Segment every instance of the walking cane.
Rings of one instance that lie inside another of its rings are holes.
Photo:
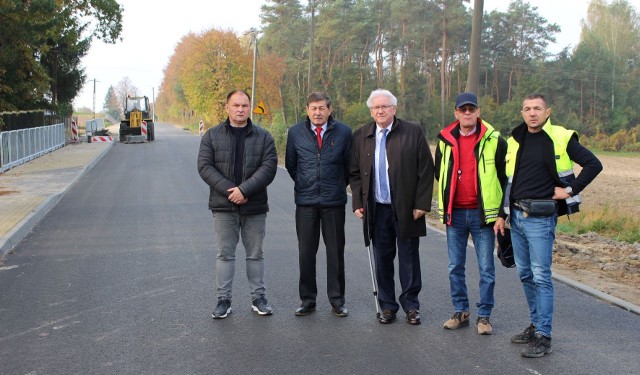
[[[367,239],[369,244],[367,247],[371,276],[372,280],[373,292],[376,310],[376,318],[380,319],[380,309],[378,301],[378,292],[377,281],[375,275],[375,268],[374,259],[372,256],[372,242],[371,237],[369,231],[368,221],[363,218],[363,223],[366,227],[367,231]]]
[[[374,271],[374,262],[372,256],[372,252],[371,243],[370,241],[368,248],[367,246],[368,252],[370,269],[371,273],[373,290],[373,294],[375,302],[376,312],[376,317],[380,319],[380,312],[378,300],[377,294],[378,296],[377,283]]]

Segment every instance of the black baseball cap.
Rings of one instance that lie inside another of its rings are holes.
[[[498,244],[497,255],[500,261],[504,267],[511,268],[515,266],[515,261],[514,257],[510,229],[505,227],[504,232],[504,236],[499,230],[497,233],[497,242]]]
[[[478,101],[477,96],[473,93],[468,93],[467,92],[459,94],[456,100],[455,108],[460,108],[460,107],[465,105],[470,104],[476,107],[480,107],[478,105]]]

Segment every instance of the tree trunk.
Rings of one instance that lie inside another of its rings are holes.
[[[499,86],[498,75],[498,70],[496,65],[494,64],[493,74],[492,93],[493,94],[495,89],[495,98],[496,104],[500,104]]]
[[[364,49],[363,50],[360,57],[359,67],[360,73],[360,78],[359,97],[359,101],[362,101],[363,93],[364,71],[364,61],[368,50],[369,38],[367,38]]]
[[[442,32],[441,70],[441,125],[445,125],[445,96],[446,84],[445,80],[446,66],[446,36],[447,38],[446,29],[446,4],[443,4]]]
[[[508,92],[506,100],[509,101],[512,97],[512,81],[514,72],[514,68],[512,67],[509,75],[508,86]]]
[[[400,93],[402,100],[401,100],[403,112],[406,110],[406,90],[405,83],[406,85],[405,78],[405,56],[409,56],[409,47],[403,43],[403,50],[400,51]],[[406,35],[406,18],[403,17],[402,22],[402,32],[403,40],[405,40]]]
[[[282,86],[281,84],[278,91],[279,93],[281,103],[285,104],[284,103],[284,99],[282,91]],[[286,112],[284,108],[284,105],[282,105],[282,112],[283,120],[284,124],[287,124],[286,116]]]
[[[383,87],[383,59],[382,30],[382,22],[383,21],[379,20],[377,33],[375,54],[376,58],[376,70],[378,87]]]
[[[594,75],[593,92],[593,100],[591,108],[591,115],[592,121],[596,122],[596,110],[597,90],[597,75],[598,74]],[[600,133],[599,124],[596,129],[596,134]]]
[[[311,79],[312,75],[313,58],[314,42],[315,12],[315,0],[309,0],[309,4],[311,8],[311,14],[310,35],[310,39],[309,60],[307,90],[307,94],[309,94],[313,91]]]
[[[581,80],[580,85],[580,120],[581,124],[584,124],[584,114],[583,110],[584,106],[584,81]]]
[[[456,74],[457,78],[457,91],[458,93],[462,92],[461,72],[462,68],[461,63],[461,52],[459,48],[458,47],[457,56],[458,56],[457,61],[457,70]]]
[[[485,69],[485,76],[484,83],[484,87],[482,95],[487,95],[488,83],[488,69]]]
[[[472,92],[478,95],[479,85],[479,72],[480,60],[481,38],[483,18],[483,8],[484,0],[474,0],[474,13],[472,23],[472,30],[471,41],[470,56],[466,88],[465,92]]]

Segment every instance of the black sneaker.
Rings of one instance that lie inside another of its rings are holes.
[[[231,301],[228,299],[219,299],[216,307],[212,313],[211,315],[213,319],[223,319],[227,317],[231,312]]]
[[[551,343],[552,338],[543,335],[537,332],[533,341],[529,343],[528,348],[521,350],[521,356],[529,358],[538,358],[550,353],[553,351]]]
[[[535,332],[536,328],[535,325],[531,324],[521,333],[511,337],[511,341],[512,343],[521,344],[527,344],[531,342],[535,339]]]
[[[269,305],[265,296],[261,296],[259,297],[254,299],[251,306],[252,310],[256,312],[260,315],[271,315],[273,311],[270,305]]]

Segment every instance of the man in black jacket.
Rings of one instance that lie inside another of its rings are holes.
[[[344,248],[345,244],[345,206],[347,202],[346,188],[348,181],[352,131],[348,126],[331,118],[331,99],[326,93],[316,92],[309,95],[307,102],[307,118],[289,129],[286,150],[285,167],[295,183],[296,223],[296,231],[298,240],[300,276],[299,281],[299,290],[301,305],[294,313],[298,316],[306,316],[315,310],[317,293],[316,276],[316,257],[321,231],[326,248],[327,260],[327,294],[335,315],[344,318],[349,314],[345,304]]]
[[[506,173],[508,180],[500,215],[494,226],[494,231],[504,234],[505,218],[509,217],[511,238],[515,261],[530,311],[530,324],[523,332],[512,337],[510,342],[529,345],[520,352],[523,357],[537,358],[553,352],[551,342],[554,293],[551,275],[553,246],[558,215],[577,212],[580,199],[578,195],[602,170],[602,164],[589,150],[580,144],[576,132],[559,125],[551,124],[551,109],[543,95],[534,94],[526,97],[523,102],[522,113],[524,122],[514,128],[507,142]],[[583,167],[577,178],[573,172],[574,161]],[[532,201],[549,209],[532,209]]]
[[[218,304],[212,314],[213,319],[224,319],[231,311],[232,285],[235,266],[235,254],[240,235],[246,251],[246,272],[252,292],[252,310],[261,315],[272,315],[272,309],[269,305],[265,295],[263,243],[268,206],[267,187],[275,177],[277,165],[277,155],[274,140],[267,131],[253,124],[249,118],[251,107],[249,94],[241,90],[235,90],[228,94],[225,107],[228,116],[227,120],[208,130],[201,139],[197,165],[200,176],[210,187],[209,208],[213,211],[215,238],[217,248],[216,275]]]

